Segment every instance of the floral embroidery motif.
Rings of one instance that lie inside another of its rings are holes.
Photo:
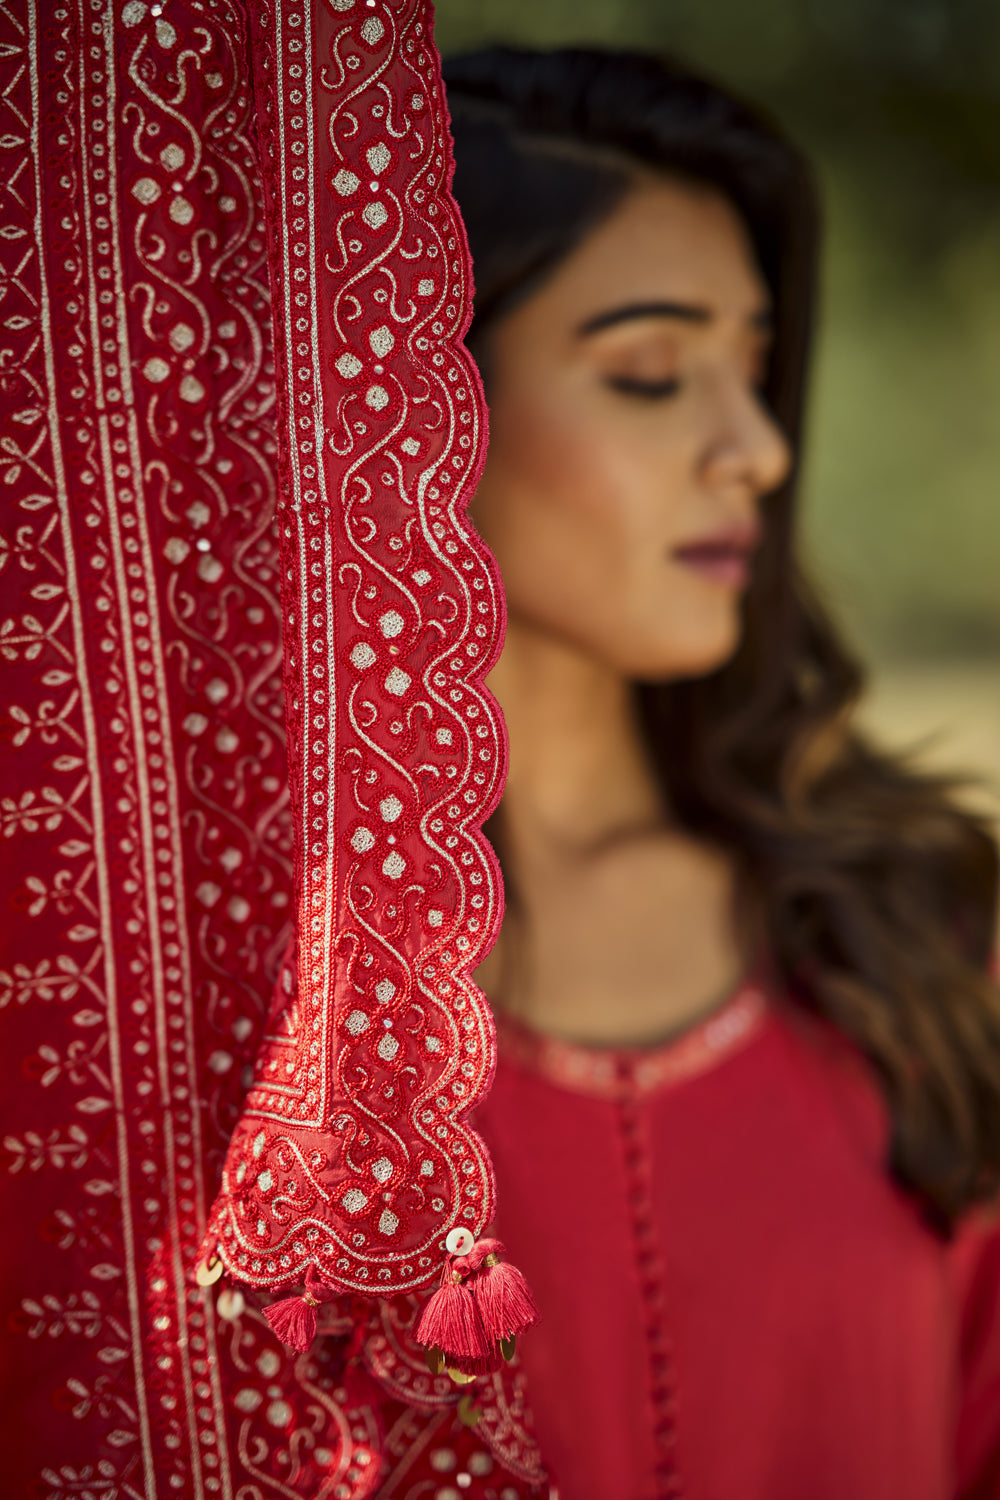
[[[519,1458],[460,1420],[458,1390],[433,1410],[394,1396],[349,1340],[379,1337],[382,1303],[330,1311],[316,1354],[293,1361],[242,1292],[193,1284],[207,1210],[265,1031],[265,1059],[299,1057],[312,1013],[285,954],[293,906],[293,837],[284,731],[274,369],[262,187],[244,10],[231,0],[10,0],[0,7],[0,590],[0,656],[4,669],[0,836],[6,881],[0,992],[11,1070],[2,1164],[12,1233],[2,1237],[7,1326],[17,1349],[17,1446],[4,1457],[10,1490],[62,1497],[296,1495],[313,1500],[424,1493],[470,1476],[461,1494],[518,1500],[541,1473],[526,1437]],[[296,616],[309,652],[313,614],[350,598],[351,623],[322,668],[343,687],[337,755],[357,736],[356,756],[327,762],[371,846],[328,851],[363,937],[343,955],[353,977],[343,993],[341,1139],[351,1144],[344,1190],[363,1194],[358,1233],[426,1237],[472,1203],[475,1225],[490,1203],[484,1155],[456,1117],[486,1079],[493,1033],[465,974],[497,917],[497,883],[473,830],[500,784],[502,749],[493,709],[476,684],[500,631],[497,586],[454,509],[481,452],[481,411],[469,364],[452,349],[465,314],[466,250],[443,189],[447,153],[435,62],[422,5],[319,0],[285,7],[280,95],[291,174],[305,82],[294,77],[309,28],[336,40],[324,106],[347,130],[346,100],[358,83],[374,92],[353,193],[374,212],[343,234],[342,255],[360,270],[371,249],[370,306],[359,322],[345,290],[338,345],[311,343],[281,314],[280,364],[293,385],[283,419],[299,442],[283,520],[302,542],[310,584],[318,441],[347,472],[354,556]],[[406,1098],[418,1059],[439,1058],[429,1135],[415,1150],[380,1117],[369,1146],[359,1138],[358,1068]],[[295,426],[318,348],[329,349],[330,433]],[[270,1116],[251,1135],[252,1186],[269,1215],[286,1213],[288,1176],[252,1144]],[[427,231],[399,233],[419,119]],[[294,808],[321,761],[315,718],[293,722],[292,759],[305,750]],[[278,1082],[263,1072],[255,1085],[309,1113],[306,1057]],[[401,1173],[422,1184],[416,1207],[383,1200]],[[403,93],[391,87],[387,61],[412,41]],[[404,1007],[404,995],[425,1008],[423,1030]],[[302,243],[291,205],[288,245]],[[283,285],[298,293],[297,256]]]
[[[311,1263],[339,1287],[390,1293],[426,1286],[439,1268],[443,1236],[458,1222],[479,1233],[493,1215],[492,1173],[483,1145],[464,1119],[493,1076],[496,1043],[489,1008],[468,975],[500,922],[499,879],[494,857],[477,830],[499,797],[504,766],[504,731],[482,680],[500,648],[502,602],[495,569],[462,515],[483,457],[484,405],[477,372],[458,342],[470,315],[470,266],[457,212],[447,190],[448,154],[441,89],[423,7],[412,2],[346,10],[334,20],[301,0],[276,10],[261,9],[254,51],[273,155],[264,161],[273,284],[283,290],[276,314],[280,364],[289,373],[278,422],[286,696],[290,707],[298,930],[204,1242],[240,1281],[269,1288],[300,1280]]]

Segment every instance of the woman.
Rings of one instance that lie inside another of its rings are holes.
[[[870,746],[850,720],[862,679],[795,562],[794,493],[814,283],[816,215],[809,175],[798,155],[756,112],[680,69],[628,54],[491,50],[455,59],[445,68],[455,141],[455,192],[469,233],[478,289],[471,343],[483,370],[491,416],[491,447],[473,513],[502,570],[509,614],[506,648],[490,680],[509,725],[511,773],[492,831],[507,877],[509,914],[499,943],[477,976],[498,1009],[502,1060],[479,1120],[497,1167],[500,1233],[533,1284],[545,1321],[521,1349],[542,1450],[565,1497],[892,1497],[919,1500],[1000,1495],[1000,1240],[977,1207],[995,1200],[1000,1174],[1000,1000],[986,976],[997,884],[997,855],[983,828],[949,802],[946,790]]]

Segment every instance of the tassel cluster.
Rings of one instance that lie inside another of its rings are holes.
[[[487,1238],[474,1243],[466,1231],[455,1232],[464,1236],[463,1253],[450,1253],[439,1286],[424,1308],[415,1339],[429,1350],[428,1361],[435,1370],[447,1369],[456,1380],[466,1380],[498,1370],[503,1360],[513,1357],[515,1337],[539,1322],[538,1310],[522,1273],[506,1259],[506,1249],[499,1240]],[[343,1288],[324,1280],[312,1265],[306,1271],[305,1292],[271,1304],[264,1309],[265,1317],[280,1340],[298,1354],[307,1352],[316,1338],[319,1306],[343,1293]]]
[[[464,1254],[452,1254],[445,1266],[439,1288],[428,1301],[417,1328],[416,1340],[430,1351],[431,1368],[445,1368],[467,1378],[497,1371],[503,1359],[512,1358],[516,1336],[537,1324],[540,1316],[523,1274],[506,1259],[506,1249],[498,1239],[484,1239],[472,1244]]]
[[[318,1316],[317,1309],[323,1303],[341,1294],[342,1289],[323,1280],[313,1266],[309,1266],[306,1273],[306,1292],[271,1304],[264,1309],[264,1315],[278,1337],[284,1344],[300,1354],[307,1353],[316,1336]]]

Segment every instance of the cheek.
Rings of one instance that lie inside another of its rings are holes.
[[[493,415],[486,471],[474,508],[476,518],[498,557],[512,607],[533,609],[555,588],[559,594],[575,595],[616,577],[623,580],[649,551],[653,533],[662,520],[648,469],[609,419],[588,420],[585,405],[526,391]]]
[[[548,393],[521,388],[518,397],[494,408],[487,468],[473,507],[474,518],[500,564],[510,617],[568,640],[629,677],[655,677],[700,673],[718,666],[734,649],[740,635],[736,599],[695,579],[669,560],[670,546],[682,534],[684,497],[691,493],[693,460],[680,436],[669,437],[667,416],[638,423],[627,406],[619,413],[585,399],[556,401]]]

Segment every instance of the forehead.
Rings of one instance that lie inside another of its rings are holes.
[[[769,308],[770,294],[756,261],[749,233],[737,210],[719,191],[677,180],[649,176],[641,178],[612,213],[580,243],[547,284],[551,312],[581,318],[616,304],[670,300],[704,304],[722,317],[750,318]]]

